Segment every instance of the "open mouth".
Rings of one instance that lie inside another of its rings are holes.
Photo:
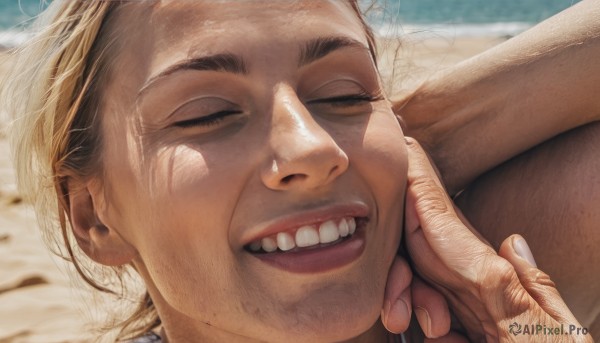
[[[323,248],[339,244],[350,239],[365,226],[368,221],[368,217],[343,217],[309,225],[306,225],[265,237],[254,241],[244,247],[249,252],[255,254],[288,253],[299,252]]]

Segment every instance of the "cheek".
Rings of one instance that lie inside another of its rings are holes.
[[[390,203],[399,198],[403,199],[406,186],[408,164],[406,147],[403,133],[396,119],[391,112],[382,110],[373,113],[365,131],[361,142],[361,146],[357,153],[360,157],[361,162],[358,166],[362,171],[373,190],[376,196],[380,197],[379,202]],[[402,207],[398,211],[402,212]]]
[[[193,248],[198,248],[197,243],[205,247],[207,242],[215,241],[219,248],[228,243],[226,230],[219,230],[215,228],[227,228],[239,189],[238,185],[242,172],[232,164],[237,162],[222,156],[216,157],[209,151],[201,151],[185,144],[159,150],[146,167],[140,180],[145,180],[141,186],[141,199],[148,199],[140,221],[149,222],[156,234],[175,236],[182,246],[189,245]],[[156,244],[161,244],[160,241],[151,241]],[[211,162],[218,159],[218,163]]]
[[[142,257],[154,259],[164,251],[190,251],[194,255],[207,255],[219,250],[222,254],[230,251],[227,231],[219,228],[226,228],[240,187],[236,187],[242,171],[231,164],[241,161],[217,153],[215,149],[204,151],[189,145],[180,144],[164,147],[137,155],[138,149],[129,149],[129,154],[116,155],[111,161],[108,182],[110,198],[108,202],[113,206],[112,216],[115,227],[119,228],[124,237],[134,245]]]
[[[355,167],[368,185],[376,202],[378,227],[381,231],[377,239],[381,240],[378,244],[378,248],[381,249],[381,257],[385,261],[384,265],[388,266],[397,250],[401,235],[401,229],[403,224],[404,201],[406,188],[408,163],[406,146],[403,133],[393,114],[385,111],[374,112],[364,133],[360,146],[356,151]]]
[[[185,145],[179,145],[158,150],[147,162],[138,179],[138,193],[134,212],[130,208],[129,213],[136,213],[137,218],[134,224],[134,244],[139,252],[150,278],[168,302],[181,310],[192,313],[198,309],[209,308],[211,297],[198,296],[198,289],[204,289],[203,294],[212,294],[215,298],[222,299],[222,294],[227,288],[226,284],[218,284],[213,280],[232,280],[235,273],[231,267],[234,263],[235,257],[230,244],[227,229],[235,200],[239,191],[238,187],[241,171],[230,164],[238,162],[222,156],[213,156],[211,151],[204,151]],[[218,164],[212,164],[213,157],[219,160]]]

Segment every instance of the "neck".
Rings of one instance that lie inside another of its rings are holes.
[[[371,343],[375,342],[380,343],[390,343],[395,342],[394,337],[395,335],[388,332],[384,327],[380,320],[377,320],[375,324],[366,332],[354,338],[344,341],[344,343]],[[164,325],[160,332],[162,343],[184,343],[189,341],[190,337],[185,334],[181,335],[174,332],[170,334],[166,331]],[[211,336],[212,337],[205,336],[199,340],[204,343],[217,342],[222,342],[221,337]],[[198,338],[194,338],[192,342],[198,342]],[[249,343],[252,340],[248,340]]]

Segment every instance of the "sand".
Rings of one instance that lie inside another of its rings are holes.
[[[14,174],[9,156],[8,142],[3,131],[6,127],[6,118],[0,117],[0,343],[17,342],[42,342],[46,343],[59,342],[91,342],[96,335],[90,328],[98,324],[93,322],[90,308],[95,308],[94,304],[87,301],[79,287],[72,286],[69,275],[65,271],[64,262],[50,255],[41,240],[33,214],[27,205],[22,202],[15,185]],[[400,55],[401,59],[396,68],[397,82],[396,92],[406,92],[413,88],[434,71],[445,68],[501,42],[503,38],[473,38],[451,39],[436,37],[415,37],[404,43]],[[4,62],[5,54],[0,54],[0,83],[5,70],[10,67]],[[388,49],[387,54],[393,53]]]
[[[63,342],[91,342],[93,337],[88,329],[90,313],[83,300],[85,295],[76,287],[72,287],[69,275],[65,271],[65,262],[50,253],[43,243],[32,211],[29,206],[22,201],[16,187],[6,134],[8,119],[0,108],[0,343],[17,342],[40,343]],[[0,53],[0,85],[5,84],[3,78],[10,66],[7,62],[7,53]]]
[[[436,72],[453,65],[490,48],[508,39],[501,37],[477,38],[450,38],[424,34],[418,35],[409,35],[400,43],[400,47],[397,53],[398,41],[392,40],[380,41],[378,46],[381,53],[379,58],[383,78],[386,83],[386,91],[394,98],[411,92],[428,77]]]

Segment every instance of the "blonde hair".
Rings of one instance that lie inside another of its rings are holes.
[[[11,144],[18,186],[23,197],[34,206],[41,232],[48,247],[56,254],[71,262],[82,279],[94,288],[106,293],[122,296],[124,291],[123,276],[131,266],[116,268],[104,267],[94,263],[83,254],[73,242],[72,233],[68,222],[69,206],[65,182],[68,177],[86,178],[101,172],[100,100],[103,86],[109,74],[110,65],[116,54],[118,40],[110,29],[114,13],[121,2],[107,0],[85,1],[72,1],[67,0],[53,2],[36,23],[35,34],[26,45],[14,51],[11,72],[7,80],[2,97],[10,115],[14,118],[11,129]],[[147,292],[139,302],[138,309],[128,318],[117,325],[121,327],[118,338],[123,339],[138,336],[159,325],[159,319]]]
[[[55,0],[35,24],[39,29],[28,43],[14,52],[14,63],[1,97],[14,119],[11,133],[11,144],[19,189],[25,199],[34,206],[40,228],[46,243],[53,252],[71,262],[83,280],[97,290],[116,295],[122,295],[125,287],[122,276],[132,270],[132,266],[113,268],[98,265],[85,256],[73,242],[72,232],[69,225],[69,202],[65,182],[70,177],[85,179],[102,172],[101,157],[102,139],[100,130],[102,89],[110,74],[110,69],[118,50],[118,37],[111,29],[117,9],[126,1],[104,0]],[[150,296],[146,292],[138,303],[138,307],[130,317],[116,325],[121,328],[117,339],[126,339],[142,335],[161,324]],[[372,54],[375,59],[375,40],[372,32],[362,16],[356,0],[348,0],[364,28]]]

